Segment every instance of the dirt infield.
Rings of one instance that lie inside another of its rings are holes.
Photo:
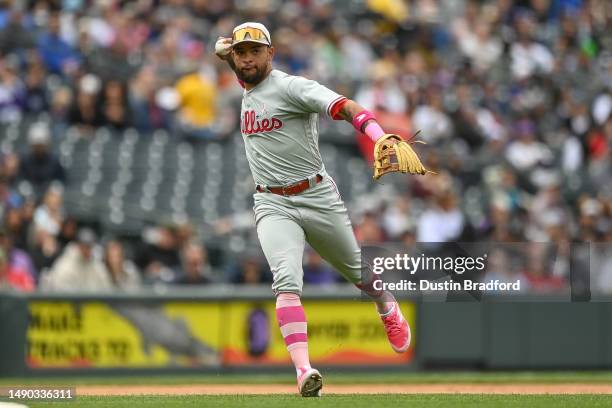
[[[580,384],[576,383],[560,384],[526,384],[517,383],[513,384],[370,384],[346,385],[348,384],[328,385],[324,387],[325,394],[526,394],[612,394],[612,384]],[[294,386],[283,384],[195,384],[191,385],[131,385],[101,386],[89,385],[77,387],[77,395],[115,396],[128,395],[218,395],[241,394],[292,394],[297,392]]]

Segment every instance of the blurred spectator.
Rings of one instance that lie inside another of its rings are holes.
[[[32,52],[29,62],[29,67],[25,79],[26,92],[24,104],[24,108],[26,112],[36,114],[48,111],[49,109],[49,104],[48,100],[49,92],[46,85],[47,73],[42,61],[38,55]]]
[[[63,219],[60,231],[58,237],[58,241],[62,249],[66,247],[69,243],[76,240],[77,235],[79,226],[78,221],[74,216],[68,215]]]
[[[357,223],[355,227],[355,235],[359,243],[363,245],[374,245],[383,243],[384,239],[384,232],[378,219],[375,213],[369,212],[365,212],[362,217],[361,222]]]
[[[31,229],[34,218],[34,214],[37,208],[37,204],[33,196],[27,196],[22,206],[21,205],[22,213],[22,217],[24,225]]]
[[[3,218],[5,227],[9,235],[11,236],[14,247],[24,251],[28,251],[28,226],[25,222],[24,217],[24,212],[21,206],[11,206],[5,209]]]
[[[456,100],[450,115],[453,123],[453,127],[456,133],[456,136],[463,140],[472,149],[477,149],[481,147],[488,135],[484,134],[483,130],[479,122],[479,114],[482,110],[477,106],[474,93],[474,89],[466,83],[459,83],[454,92]]]
[[[515,20],[515,25],[517,36],[517,41],[512,44],[510,50],[512,75],[518,79],[522,79],[537,73],[549,73],[553,70],[554,62],[554,58],[548,47],[533,40],[534,32],[537,27],[532,15],[526,11],[518,14]]]
[[[500,57],[502,53],[502,43],[497,37],[492,35],[490,23],[485,20],[486,16],[481,15],[477,21],[472,21],[470,26],[465,20],[457,21],[453,28],[454,34],[457,40],[460,51],[471,61],[476,71],[481,72],[485,71],[492,67]],[[469,5],[474,2],[468,2]]]
[[[563,172],[568,175],[576,172],[580,170],[584,165],[584,151],[580,141],[578,138],[572,135],[567,135],[563,146],[562,157],[561,159]]]
[[[34,290],[37,275],[29,255],[24,251],[14,246],[12,238],[7,230],[0,226],[0,250],[4,258],[4,267],[5,279],[17,288],[26,291]]]
[[[41,277],[40,285],[43,290],[55,291],[78,292],[95,292],[109,290],[113,287],[113,283],[104,263],[99,256],[94,253],[97,242],[95,234],[91,229],[82,228],[78,233],[76,242],[72,243],[68,245],[49,271]]]
[[[308,247],[305,254],[305,261],[303,267],[303,280],[305,284],[321,285],[337,283],[341,275],[337,272],[326,262],[322,259],[320,255]]]
[[[24,108],[26,96],[26,88],[18,74],[19,70],[19,62],[14,54],[4,57],[0,57],[0,123],[9,123],[17,121],[21,119]]]
[[[116,240],[108,240],[104,248],[104,263],[114,286],[123,290],[133,290],[139,288],[141,284],[141,278],[137,268],[133,262],[125,258],[124,250],[122,244]]]
[[[10,187],[14,188],[17,187],[17,182],[19,181],[20,171],[20,159],[19,155],[13,152],[11,152],[0,156],[0,177],[4,178]]]
[[[254,249],[250,250],[247,250],[240,256],[238,264],[234,266],[232,271],[230,273],[232,283],[251,285],[269,282],[269,277],[265,267],[264,268],[265,261],[260,254],[259,250]]]
[[[54,128],[58,128],[61,130],[54,130],[54,134],[64,134],[65,126],[69,123],[70,119],[73,96],[71,91],[67,86],[62,86],[55,90],[50,97],[50,101],[49,112]]]
[[[195,226],[187,219],[181,221],[176,223],[175,228],[175,235],[177,247],[182,248],[187,245],[191,244],[192,242],[196,240],[196,236]],[[204,247],[204,251],[206,254],[206,250]]]
[[[512,242],[518,240],[513,234],[514,232],[512,228],[511,221],[512,214],[509,207],[509,203],[507,200],[503,200],[499,195],[491,204],[489,208],[489,212],[488,217],[489,217],[490,229],[488,232],[490,234],[490,238],[497,242]]]
[[[103,81],[108,81],[114,79],[125,81],[133,75],[137,68],[138,59],[129,58],[125,44],[121,41],[116,39],[109,48],[95,47],[85,61],[86,71],[100,78]]]
[[[596,242],[602,240],[605,229],[610,227],[610,216],[606,219],[602,217],[605,213],[606,209],[604,204],[595,198],[587,196],[582,196],[578,201],[578,222],[579,236],[581,241],[591,241]]]
[[[532,169],[539,164],[552,159],[552,154],[547,146],[535,140],[535,126],[530,120],[522,120],[517,123],[517,139],[508,146],[506,153],[506,157],[509,162],[516,170],[524,172]]]
[[[373,110],[379,110],[393,113],[404,114],[406,111],[406,102],[405,98],[394,79],[396,73],[391,63],[385,62],[379,62],[373,66],[370,76],[371,83],[366,82],[362,88],[358,90],[355,96],[355,101],[366,108]]]
[[[38,50],[47,69],[53,73],[63,75],[70,75],[76,72],[81,61],[78,52],[69,44],[61,38],[60,31],[60,13],[52,11],[47,20],[47,30],[40,35],[38,39]]]
[[[41,205],[36,210],[34,214],[34,233],[37,234],[40,232],[57,237],[59,234],[64,220],[65,214],[63,203],[63,188],[57,185],[52,185],[45,194]]]
[[[57,181],[63,183],[66,181],[65,171],[58,158],[52,153],[50,148],[51,140],[50,130],[47,124],[41,123],[35,123],[29,128],[28,135],[29,151],[21,157],[20,176],[31,184],[37,197],[41,197],[53,181]]]
[[[76,94],[71,106],[69,116],[69,121],[74,124],[80,125],[83,130],[87,131],[91,131],[96,127],[102,125],[103,120],[99,111],[98,100],[98,96],[101,86],[101,82],[99,78],[92,74],[87,74],[80,79],[76,90]]]
[[[452,191],[448,190],[437,193],[430,202],[429,206],[418,219],[417,230],[417,241],[429,243],[448,242],[457,240],[460,236],[463,230],[465,223],[464,217],[458,206],[456,195]]]
[[[136,128],[141,131],[149,131],[154,127],[155,121],[153,117],[153,113],[155,109],[154,98],[157,82],[155,75],[155,71],[153,67],[149,65],[145,65],[138,71],[130,81],[128,87],[128,100],[130,111],[133,112],[133,121]]]
[[[532,292],[543,293],[553,293],[567,288],[567,282],[564,277],[553,275],[550,268],[552,264],[551,260],[547,256],[547,246],[542,243],[527,246],[526,251],[526,262],[524,274],[528,282]]]
[[[102,119],[103,123],[116,129],[122,129],[130,125],[130,115],[128,109],[126,86],[120,82],[115,80],[110,80],[104,85],[102,100]]]
[[[414,248],[417,243],[416,234],[416,228],[412,228],[404,231],[399,238],[399,241],[402,246],[408,250]]]
[[[552,238],[549,233],[549,229],[557,226],[566,225],[568,221],[566,213],[565,204],[558,185],[554,184],[540,190],[535,197],[530,207],[529,215],[531,221],[527,227],[525,233],[529,240],[539,242],[550,241]]]
[[[180,106],[177,119],[178,125],[183,133],[187,136],[197,139],[212,139],[217,137],[213,125],[217,117],[217,104],[216,73],[213,66],[203,61],[198,71],[186,75],[180,78],[176,84],[175,88],[180,98]]]
[[[382,216],[383,226],[387,236],[392,240],[396,240],[405,232],[414,228],[416,224],[416,220],[411,210],[410,203],[410,197],[404,196],[399,196],[387,207]]]
[[[289,71],[297,73],[304,71],[308,65],[307,57],[302,51],[308,44],[298,44],[299,40],[297,39],[295,34],[292,30],[285,28],[281,28],[274,33],[275,41],[275,66],[284,71]]]
[[[34,244],[30,247],[30,251],[34,264],[40,275],[42,275],[51,268],[62,252],[63,249],[58,240],[55,236],[41,230],[36,236]]]
[[[135,262],[138,268],[144,272],[145,279],[148,283],[161,282],[172,282],[175,278],[175,270],[180,267],[180,260],[178,244],[174,229],[168,225],[146,229],[143,233],[143,244],[137,251]]]
[[[501,283],[514,283],[519,280],[520,284],[520,292],[526,292],[530,290],[529,282],[511,262],[509,255],[504,249],[498,248],[490,252],[487,259],[486,266],[486,272],[481,281],[486,283],[489,282],[498,281]]]
[[[0,50],[3,55],[14,53],[22,50],[34,48],[35,44],[35,40],[32,34],[31,27],[28,27],[24,18],[24,14],[21,10],[13,9],[14,10],[8,11],[9,19],[7,23],[0,32]]]
[[[198,285],[211,283],[213,278],[211,269],[209,264],[206,250],[203,246],[195,242],[189,242],[184,245],[181,250],[181,266],[180,270],[176,275],[176,277],[172,283],[184,285]]]
[[[34,280],[27,272],[20,268],[14,266],[9,263],[7,256],[3,248],[0,247],[0,290],[7,288],[13,289],[18,291],[29,292],[33,291],[35,288],[35,284]]]
[[[445,112],[441,92],[438,90],[430,90],[427,95],[426,103],[420,105],[416,107],[412,116],[413,125],[415,129],[422,130],[419,135],[421,139],[429,143],[435,144],[448,141],[452,134],[452,123],[449,117]]]
[[[22,203],[22,199],[18,192],[13,189],[10,185],[7,177],[0,173],[0,220],[4,217],[9,208],[14,207],[19,207]]]

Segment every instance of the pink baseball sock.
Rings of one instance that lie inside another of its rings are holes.
[[[297,372],[298,376],[311,367],[309,361],[307,337],[307,323],[306,318],[302,304],[298,295],[293,293],[281,293],[277,296],[276,307],[276,312],[277,320],[287,348]]]

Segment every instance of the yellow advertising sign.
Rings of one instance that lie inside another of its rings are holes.
[[[187,367],[254,364],[275,365],[291,363],[275,319],[275,305],[273,301],[208,303],[204,302],[166,302],[158,304],[129,302],[113,304],[100,302],[84,302],[80,303],[33,301],[30,305],[30,322],[28,330],[27,361],[31,368],[89,367],[94,368],[132,368]],[[307,317],[310,354],[313,364],[355,365],[406,364],[412,360],[414,343],[406,354],[398,355],[393,352],[387,342],[382,325],[372,304],[355,301],[305,301],[305,308]],[[402,309],[406,318],[414,329],[415,304],[403,303]]]
[[[218,363],[218,349],[220,345],[220,305],[209,303],[167,303],[162,306],[147,304],[127,303],[114,305],[98,302],[85,302],[78,304],[67,302],[41,302],[35,301],[30,303],[30,322],[27,335],[27,360],[29,367],[94,367],[99,368],[122,367],[149,367],[210,365]]]
[[[354,365],[406,364],[413,359],[414,341],[408,352],[401,355],[396,354],[389,346],[382,324],[372,304],[355,301],[305,301],[304,305],[308,323],[309,353],[312,364]],[[286,348],[275,319],[275,306],[273,302],[233,302],[228,304],[227,317],[228,337],[224,347],[223,361],[230,365],[253,364],[286,364],[290,362]],[[401,307],[405,317],[413,329],[415,320],[415,307],[413,303],[403,303]]]

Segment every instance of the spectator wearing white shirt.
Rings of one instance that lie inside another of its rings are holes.
[[[525,119],[518,122],[516,128],[517,136],[517,140],[513,141],[506,149],[506,158],[515,169],[521,171],[526,171],[531,169],[541,162],[550,160],[553,154],[547,146],[535,140],[535,125],[530,121]]]
[[[419,218],[417,228],[417,242],[449,242],[458,239],[462,232],[465,223],[464,216],[458,205],[456,195],[450,190],[438,192],[431,202],[429,207]]]
[[[113,284],[110,276],[99,254],[95,252],[97,240],[95,234],[92,230],[84,228],[79,231],[76,242],[69,244],[48,273],[43,274],[40,284],[42,290],[69,292],[95,292],[113,289]]]
[[[544,45],[537,42],[532,39],[532,34],[535,28],[533,17],[527,13],[523,13],[517,16],[516,23],[516,28],[518,40],[512,44],[510,49],[511,63],[511,70],[514,77],[519,80],[527,78],[539,72],[546,73],[551,73],[554,68],[555,60],[553,55],[549,49]]]

